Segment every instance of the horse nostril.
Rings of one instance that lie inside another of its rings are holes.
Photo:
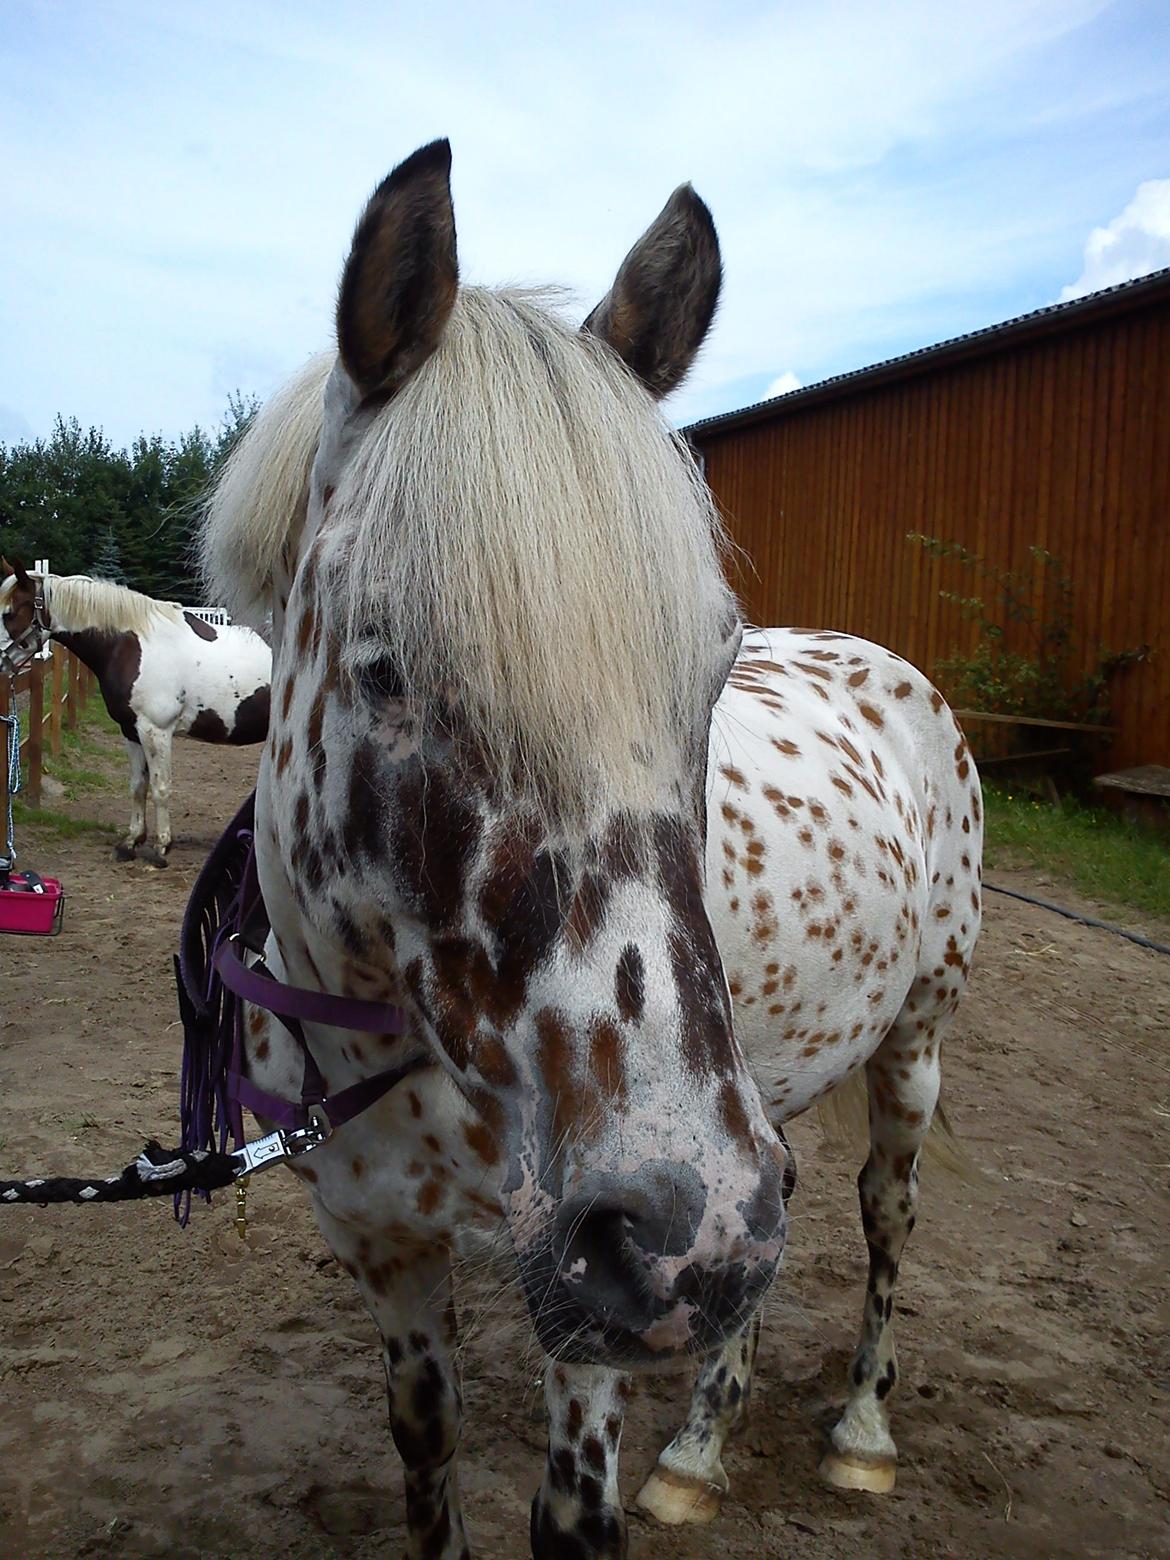
[[[769,1160],[764,1167],[755,1191],[743,1208],[744,1223],[753,1239],[764,1243],[774,1239],[784,1223],[785,1209],[791,1189],[788,1178],[788,1167],[792,1160],[786,1162],[783,1171],[773,1160]]]
[[[636,1221],[620,1208],[596,1207],[574,1219],[564,1246],[560,1266],[562,1280],[574,1291],[579,1288],[589,1296],[590,1305],[626,1327],[636,1330],[646,1325],[652,1300],[645,1258],[635,1234]]]

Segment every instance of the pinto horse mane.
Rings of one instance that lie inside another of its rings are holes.
[[[72,627],[115,632],[146,633],[157,621],[178,621],[182,611],[180,604],[160,601],[121,585],[84,575],[65,576],[50,574],[45,577],[47,608]],[[0,600],[12,587],[12,579],[0,583]]]
[[[679,773],[679,745],[706,729],[717,652],[736,616],[720,563],[725,535],[703,480],[683,441],[622,363],[602,343],[563,320],[548,293],[462,288],[438,348],[395,396],[373,411],[342,472],[322,529],[322,578],[341,633],[343,666],[356,673],[368,662],[393,665],[414,705],[441,730],[455,689],[462,731],[496,774],[524,777],[525,788],[563,814],[661,796],[663,777]],[[332,360],[315,359],[265,408],[231,457],[210,502],[202,549],[213,588],[238,613],[263,611],[275,569],[292,555],[305,517],[309,475],[323,417],[322,393]]]

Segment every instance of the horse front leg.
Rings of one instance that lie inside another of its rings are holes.
[[[137,849],[145,840],[147,831],[146,814],[146,802],[148,783],[148,771],[144,750],[138,741],[127,738],[126,745],[130,774],[130,819],[126,837],[116,848],[116,855],[123,860],[132,859]]]
[[[636,1504],[666,1525],[709,1523],[717,1515],[730,1485],[721,1460],[725,1440],[746,1422],[761,1322],[758,1312],[741,1332],[705,1358],[693,1392],[686,1423],[660,1455],[656,1465],[636,1497]]]
[[[139,734],[146,760],[151,795],[155,811],[155,851],[148,854],[156,865],[165,865],[165,859],[172,842],[170,807],[172,784],[172,730],[151,725],[139,720]]]
[[[471,1560],[459,1498],[456,1461],[462,1426],[462,1399],[453,1357],[456,1341],[456,1320],[451,1288],[450,1253],[444,1248],[404,1246],[383,1236],[360,1232],[333,1219],[314,1199],[320,1226],[332,1251],[357,1284],[381,1337],[392,1435],[404,1465],[409,1560]]]
[[[564,1364],[548,1360],[545,1373],[545,1397],[548,1416],[548,1455],[543,1482],[532,1504],[531,1543],[534,1560],[623,1560],[627,1550],[626,1523],[618,1485],[619,1449],[629,1388],[627,1376],[608,1367]]]

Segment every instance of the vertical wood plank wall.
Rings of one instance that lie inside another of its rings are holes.
[[[1006,337],[979,356],[928,365],[886,383],[855,382],[802,408],[799,400],[751,426],[691,430],[733,539],[749,558],[735,580],[752,622],[842,629],[885,643],[932,674],[937,661],[973,643],[973,628],[938,592],[978,593],[970,574],[954,562],[932,560],[905,539],[911,531],[962,543],[1003,568],[1027,565],[1029,546],[1043,546],[1060,558],[1072,579],[1077,627],[1089,661],[1098,648],[1119,651],[1148,644],[1148,659],[1121,671],[1113,682],[1113,717],[1119,733],[1102,767],[1170,762],[1170,301],[1170,297],[1021,343]]]

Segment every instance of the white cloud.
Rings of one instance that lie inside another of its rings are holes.
[[[786,371],[771,382],[763,393],[764,400],[788,394],[802,387],[802,381],[791,371]]]
[[[1093,229],[1085,246],[1082,276],[1061,290],[1061,301],[1066,301],[1143,276],[1170,265],[1170,179],[1144,181],[1121,214],[1106,226]]]

